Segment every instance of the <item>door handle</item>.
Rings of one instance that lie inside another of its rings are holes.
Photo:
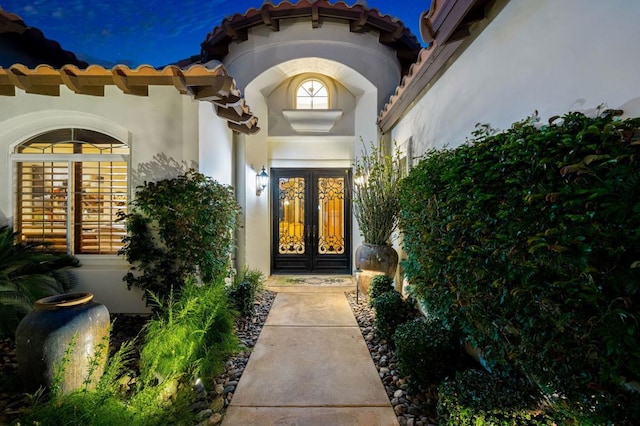
[[[315,242],[316,238],[316,225],[313,225],[313,239]]]

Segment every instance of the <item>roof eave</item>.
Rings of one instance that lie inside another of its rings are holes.
[[[422,49],[418,56],[417,62],[412,65],[407,74],[378,116],[378,127],[382,133],[386,133],[392,129],[402,117],[408,108],[422,92],[428,84],[433,82],[450,63],[450,60],[470,34],[469,27],[474,23],[484,19],[489,5],[494,0],[446,0],[432,3],[435,8],[422,16],[421,29],[424,38],[429,37],[430,44],[428,48]]]

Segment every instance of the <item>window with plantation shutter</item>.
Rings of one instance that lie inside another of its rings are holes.
[[[127,145],[105,134],[85,129],[60,129],[36,136],[18,145],[13,153],[16,201],[15,230],[21,240],[37,240],[45,242],[52,250],[74,254],[115,254],[122,246],[122,239],[126,232],[124,224],[116,222],[117,212],[127,208],[127,176],[129,149]]]

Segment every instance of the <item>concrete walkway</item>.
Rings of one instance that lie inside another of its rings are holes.
[[[278,293],[262,331],[240,380],[224,419],[223,426],[265,426],[270,425],[303,426],[388,426],[398,426],[397,420],[344,293],[354,287],[306,286],[270,287]]]

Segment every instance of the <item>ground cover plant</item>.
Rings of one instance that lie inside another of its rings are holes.
[[[640,345],[638,335],[640,310],[640,119],[618,119],[619,111],[605,111],[594,118],[571,112],[542,125],[534,115],[499,133],[481,125],[466,143],[456,148],[430,151],[403,181],[401,223],[408,260],[404,267],[413,292],[430,314],[439,317],[447,327],[459,327],[464,337],[482,349],[493,373],[504,377],[523,373],[564,416],[580,423],[599,424],[639,422]]]
[[[132,266],[130,271],[124,278],[129,288],[135,286],[152,293],[162,302],[166,301],[172,291],[178,292],[188,276],[196,274],[204,283],[215,282],[218,276],[227,273],[233,246],[233,232],[239,210],[231,187],[224,185],[194,170],[189,170],[174,178],[146,183],[138,187],[129,213],[119,212],[119,220],[126,222],[128,234],[123,240],[124,245],[120,252]]]

